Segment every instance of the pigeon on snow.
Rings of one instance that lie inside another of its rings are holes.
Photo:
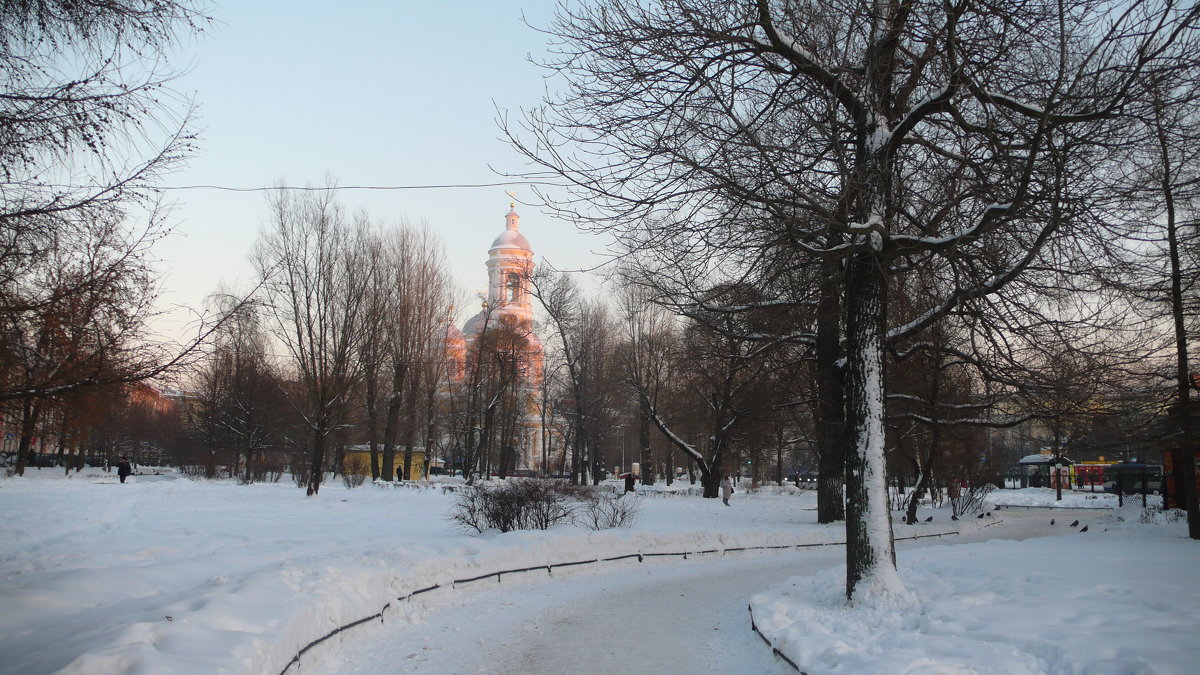
[[[1070,524],[1071,527],[1075,527],[1079,525],[1079,520],[1076,520]]]
[[[926,522],[930,522],[933,520],[933,516],[929,516],[925,521]]]
[[[1078,531],[1082,532],[1087,532],[1088,530],[1088,526],[1085,525],[1085,526]]]
[[[1053,518],[1050,522],[1050,525],[1054,525],[1055,524],[1055,520]]]
[[[980,519],[985,517],[985,515],[984,513],[980,513],[977,517],[977,518],[981,518]]]

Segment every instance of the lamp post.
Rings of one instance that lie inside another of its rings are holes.
[[[1056,501],[1062,501],[1062,464],[1057,462],[1055,466],[1056,474]]]

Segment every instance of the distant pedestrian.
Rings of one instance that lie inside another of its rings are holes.
[[[633,473],[631,472],[625,474],[624,480],[625,492],[635,492],[635,478]]]
[[[720,489],[723,502],[725,506],[730,506],[729,500],[734,491],[732,482],[729,475],[725,475],[720,485]]]
[[[121,483],[125,483],[127,478],[132,472],[131,464],[127,458],[121,457],[119,463],[117,472]]]

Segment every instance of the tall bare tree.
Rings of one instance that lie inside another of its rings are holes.
[[[1135,217],[1144,224],[1138,231],[1159,244],[1151,251],[1137,251],[1143,258],[1148,254],[1150,260],[1136,268],[1140,277],[1156,281],[1141,293],[1157,307],[1167,306],[1172,335],[1172,369],[1173,399],[1169,414],[1175,431],[1171,440],[1173,473],[1188,516],[1190,538],[1200,539],[1200,505],[1197,501],[1195,460],[1198,413],[1194,390],[1200,387],[1193,378],[1194,351],[1190,346],[1200,324],[1200,207],[1200,63],[1191,72],[1156,76],[1142,116],[1146,138],[1135,157],[1140,189],[1134,190]],[[1192,47],[1200,49],[1200,39]]]
[[[637,402],[638,416],[638,444],[643,484],[650,485],[654,483],[656,468],[651,448],[652,402],[646,397],[637,393],[657,390],[663,373],[672,335],[672,316],[660,305],[653,302],[653,294],[643,285],[638,285],[630,281],[625,284],[622,302],[627,348],[624,352],[627,376]]]
[[[751,274],[767,250],[783,248],[801,267],[837,261],[845,356],[844,382],[847,456],[847,597],[853,600],[902,588],[895,569],[884,460],[884,348],[1007,286],[1080,224],[1076,208],[1100,187],[1094,172],[1109,156],[1117,118],[1151,72],[1179,67],[1179,37],[1193,30],[1198,8],[1165,0],[1134,0],[1118,4],[1076,0],[1051,5],[1023,0],[987,4],[844,0],[826,2],[666,0],[650,3],[610,0],[586,6],[560,5],[557,21],[547,29],[557,51],[549,66],[566,77],[564,93],[525,118],[525,131],[510,134],[531,161],[570,184],[565,200],[548,200],[563,216],[616,234],[632,252],[664,261],[680,288],[704,291]],[[919,317],[902,325],[889,325],[888,278],[919,267],[939,276],[942,295]]]
[[[587,445],[589,422],[588,400],[584,390],[583,354],[585,347],[580,341],[580,328],[583,299],[577,283],[568,273],[555,270],[547,264],[542,264],[529,278],[531,293],[540,303],[560,348],[573,401],[572,413],[574,420],[571,478],[573,484],[585,483],[588,475],[596,476],[598,468],[602,469],[602,465],[589,465],[587,461],[589,454]]]
[[[281,189],[270,195],[271,219],[264,227],[251,259],[262,277],[271,330],[287,350],[291,369],[299,384],[291,400],[309,429],[307,495],[317,495],[325,472],[327,438],[337,430],[352,402],[352,394],[359,371],[354,352],[362,333],[364,301],[371,270],[364,266],[371,261],[364,251],[363,228],[353,228],[328,190],[299,194]]]

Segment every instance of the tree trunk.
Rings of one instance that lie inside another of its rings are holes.
[[[385,425],[383,437],[383,445],[381,477],[384,481],[391,482],[395,480],[395,453],[396,439],[399,434],[399,416],[401,404],[401,397],[394,392],[389,399],[385,417]]]
[[[1170,138],[1162,116],[1165,105],[1156,99],[1155,113],[1156,133],[1162,163],[1161,188],[1164,201],[1170,275],[1170,303],[1173,323],[1176,358],[1176,399],[1171,412],[1180,435],[1179,443],[1173,451],[1173,471],[1178,491],[1183,495],[1183,507],[1187,510],[1189,538],[1200,539],[1200,505],[1196,491],[1196,475],[1194,425],[1188,362],[1188,342],[1184,302],[1183,279],[1175,198],[1175,179],[1172,169]]]
[[[932,427],[928,453],[922,465],[918,466],[918,479],[909,500],[906,510],[906,523],[911,525],[917,522],[917,508],[927,489],[933,472],[933,468],[940,453],[941,426],[936,424]],[[939,369],[933,380],[930,407],[930,419],[935,419],[937,415],[937,404],[940,392],[941,363],[940,358],[935,366]],[[921,460],[919,445],[914,452],[917,462]]]
[[[378,426],[377,385],[375,380],[374,373],[369,373],[365,380],[365,404],[367,437],[369,449],[372,481],[377,481],[380,477],[381,472],[378,448]]]
[[[585,470],[582,463],[582,456],[580,436],[581,431],[578,425],[578,418],[577,416],[573,425],[573,438],[571,454],[572,463],[571,474],[571,485],[583,485]]]
[[[905,522],[911,525],[917,523],[917,511],[920,501],[928,489],[931,478],[931,466],[933,459],[932,454],[928,463],[919,471],[918,478],[906,506]]]
[[[32,396],[26,396],[23,400],[20,435],[15,472],[17,476],[23,476],[32,447],[32,440],[40,411],[40,407]]]
[[[407,394],[406,401],[405,441],[404,445],[403,468],[405,480],[412,480],[412,460],[416,436],[417,412],[417,398],[418,394],[416,384],[412,383]]]
[[[846,528],[847,579],[846,594],[850,600],[880,591],[886,592],[903,588],[896,573],[893,535],[887,491],[886,465],[884,455],[883,337],[886,312],[886,280],[882,271],[883,261],[870,251],[861,251],[849,259],[846,272],[847,346],[848,365],[845,392],[847,407],[846,433],[850,448],[846,469],[847,497]]]
[[[816,351],[816,376],[817,402],[815,414],[815,429],[818,470],[817,518],[819,523],[830,523],[845,519],[845,500],[843,494],[843,481],[846,465],[846,449],[843,433],[845,424],[843,375],[836,364],[841,355],[839,347],[841,304],[838,298],[840,275],[836,262],[829,261],[823,264],[825,275],[821,286],[817,318]]]
[[[698,463],[701,475],[700,481],[702,488],[702,496],[705,498],[718,498],[721,479],[720,471],[711,470],[702,464]]]
[[[315,431],[310,466],[310,474],[307,489],[307,495],[312,496],[317,495],[323,478],[324,465],[325,439],[326,433],[324,422],[321,422]]]
[[[655,469],[650,442],[650,410],[648,402],[640,397],[638,434],[640,451],[641,477],[643,485],[653,485],[655,481]]]

